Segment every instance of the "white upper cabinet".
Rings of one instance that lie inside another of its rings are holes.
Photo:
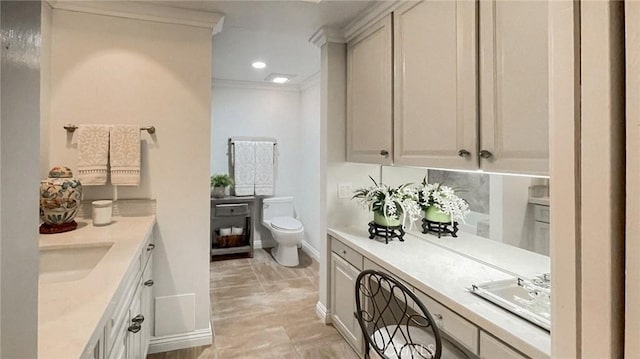
[[[428,1],[407,3],[394,12],[394,151],[393,156],[395,164],[461,169],[478,169],[477,147],[477,20],[477,9],[475,1]]]
[[[481,169],[489,171],[547,175],[549,151],[548,98],[549,51],[547,1],[464,0],[450,1],[427,0],[420,2],[406,2],[393,11],[393,25],[389,14],[348,42],[347,115],[347,161],[376,163],[404,165],[456,169]]]
[[[540,174],[548,174],[549,139],[548,110],[548,68],[549,50],[547,1],[480,1],[480,131],[480,168],[492,171]]]
[[[391,15],[387,15],[380,21],[370,26],[362,33],[348,43],[347,61],[347,161],[390,164],[392,159],[391,153],[392,149],[392,40]]]

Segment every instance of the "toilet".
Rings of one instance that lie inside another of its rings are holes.
[[[274,197],[263,199],[262,212],[262,224],[269,229],[276,242],[276,247],[272,250],[272,254],[275,260],[281,265],[291,267],[299,265],[298,252],[298,247],[301,243],[303,238],[304,229],[301,222],[295,216],[295,212],[293,204],[293,197]]]

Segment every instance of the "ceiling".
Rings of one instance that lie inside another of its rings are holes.
[[[346,1],[334,0],[310,1],[300,0],[278,1],[165,1],[165,5],[175,7],[221,13],[225,15],[225,19],[222,32],[213,37],[213,78],[217,79],[260,82],[265,82],[265,78],[271,73],[290,74],[295,76],[288,84],[300,84],[320,70],[320,50],[308,41],[315,31],[322,26],[341,28],[375,2],[373,1]],[[252,68],[251,64],[258,60],[266,63],[267,67],[259,70]]]

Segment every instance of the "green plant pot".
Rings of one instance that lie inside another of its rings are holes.
[[[394,226],[398,226],[401,225],[401,219],[398,217],[386,217],[383,215],[374,212],[374,223],[378,224],[378,225],[390,227]]]
[[[425,214],[425,218],[430,221],[434,222],[445,223],[450,223],[451,221],[451,216],[440,211],[437,207],[433,206],[429,206],[424,212]]]

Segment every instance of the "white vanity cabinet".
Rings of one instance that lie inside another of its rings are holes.
[[[381,20],[371,25],[359,35],[348,43],[347,48],[347,157],[347,161],[371,163],[391,164],[392,138],[392,38],[391,15],[387,15]]]
[[[394,155],[394,164],[463,169],[476,169],[478,165],[476,124],[477,120],[477,68],[476,5],[474,1],[435,1],[409,2],[394,11],[393,31],[394,35]]]
[[[153,263],[152,254],[155,246],[150,235],[145,242],[140,253],[136,256],[132,265],[122,282],[119,290],[112,302],[113,304],[105,315],[107,319],[106,323],[99,333],[98,339],[92,342],[85,351],[84,358],[101,359],[107,358],[112,359],[137,359],[146,357],[153,323],[152,311],[152,288],[153,284],[152,273]]]
[[[450,285],[459,286],[459,280],[447,273],[453,271],[449,266],[459,266],[475,272],[491,270],[472,260],[454,253],[447,253],[437,246],[426,243],[416,238],[407,238],[405,242],[397,246],[388,245],[370,240],[359,231],[358,234],[330,229],[329,238],[331,249],[331,258],[330,262],[331,274],[330,282],[331,320],[334,326],[359,354],[363,353],[363,338],[355,316],[355,281],[360,271],[370,269],[390,274],[407,286],[424,305],[433,317],[449,348],[455,347],[462,357],[494,359],[521,359],[531,357],[542,358],[549,357],[550,336],[536,326],[505,312],[462,288],[460,292],[451,296]],[[423,257],[426,261],[423,265],[432,267],[428,272],[429,280],[437,286],[428,285],[419,279],[421,269],[412,268],[416,263],[420,263]],[[437,266],[429,264],[429,260],[441,263]],[[527,333],[530,337],[524,338],[521,333]],[[424,258],[433,253],[433,258]],[[514,337],[512,329],[519,335]],[[465,273],[463,277],[474,275]],[[399,256],[397,250],[403,251]],[[491,278],[497,274],[492,272]]]
[[[363,353],[363,342],[362,333],[357,320],[354,314],[356,310],[355,301],[355,285],[357,277],[362,269],[362,256],[340,242],[333,240],[331,242],[332,249],[331,260],[331,301],[332,305],[331,314],[331,320],[334,326],[354,349],[359,354]]]

